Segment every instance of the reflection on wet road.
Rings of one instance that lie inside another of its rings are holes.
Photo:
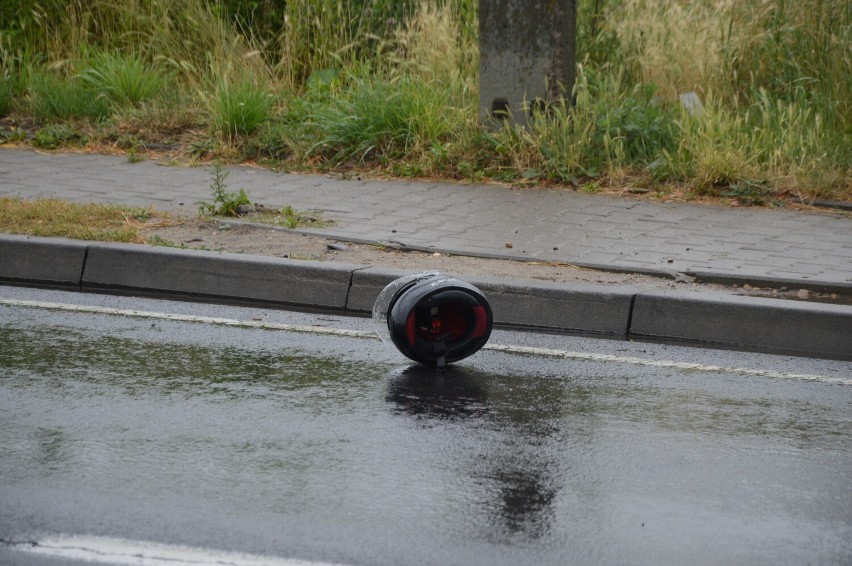
[[[56,533],[117,537],[346,564],[787,563],[850,563],[852,552],[852,387],[581,361],[552,360],[488,351],[444,373],[404,364],[378,341],[93,315],[53,313],[36,323],[27,309],[6,308],[0,328],[0,539],[13,542]]]

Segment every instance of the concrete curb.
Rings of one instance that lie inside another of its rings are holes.
[[[85,264],[87,251],[91,244],[83,241],[54,238],[37,238],[24,236],[0,235],[0,279],[10,281],[33,282],[43,286],[78,286],[82,276],[82,269]]]
[[[350,264],[328,263],[135,245],[83,242],[63,239],[0,235],[0,283],[167,297],[368,315],[377,295],[387,283],[408,272]],[[852,360],[852,307],[702,293],[664,292],[639,292],[629,288],[595,287],[487,278],[467,278],[489,297],[497,326],[621,339],[677,343],[733,349]]]
[[[633,339],[669,342],[696,343],[703,345],[727,347],[735,343],[738,349],[817,357],[839,357],[852,360],[852,307],[846,306],[710,293],[680,292],[650,292],[638,294],[635,300],[630,334]]]
[[[151,247],[129,244],[92,244],[90,248],[80,283],[83,290],[127,290],[194,298],[229,300],[244,303],[254,302],[322,310],[345,311],[352,272],[364,266],[325,263],[233,254]]]
[[[490,278],[468,278],[470,282],[485,292],[493,308],[496,323],[508,327],[569,333],[621,339],[627,339],[629,330],[631,306],[635,292],[628,288],[604,287],[581,285],[552,284],[535,281],[515,281]]]

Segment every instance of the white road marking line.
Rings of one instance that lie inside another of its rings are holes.
[[[218,325],[242,328],[251,328],[369,339],[379,339],[376,332],[302,325],[240,320],[223,318],[135,310],[39,301],[0,299],[0,305],[95,314],[100,314]],[[482,349],[513,354],[553,357],[574,360],[617,363],[691,371],[722,373],[771,378],[818,382],[845,385],[852,385],[852,379],[811,374],[804,374],[745,368],[729,367],[665,360],[653,360],[629,356],[623,356],[513,345],[488,344]]]
[[[5,299],[0,299],[0,304],[5,305],[94,314],[102,314],[184,322],[200,323],[245,328],[253,328],[350,337],[380,339],[375,332],[332,328],[316,326],[294,325],[251,320],[249,321],[192,315],[167,313],[105,307],[48,302]]]
[[[583,352],[574,352],[561,350],[531,347],[491,344],[487,344],[484,349],[514,353],[590,361],[611,362],[645,366],[717,373],[731,373],[741,375],[828,383],[846,385],[852,385],[852,379],[817,375],[813,374],[803,374],[744,368],[730,367],[663,360],[652,360],[635,357]]]
[[[83,561],[121,566],[179,566],[183,565],[202,566],[340,566],[328,563],[222,551],[156,543],[103,537],[58,535],[30,543],[11,544],[10,547],[18,551],[61,559]]]

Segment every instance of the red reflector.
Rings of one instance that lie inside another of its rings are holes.
[[[473,336],[474,338],[478,338],[484,336],[487,330],[487,317],[485,309],[483,306],[474,306],[473,309],[475,315],[476,321],[476,325],[474,329]]]
[[[412,310],[409,314],[406,323],[406,329],[407,339],[409,343],[413,346],[415,343],[415,312]]]

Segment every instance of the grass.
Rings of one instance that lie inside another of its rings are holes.
[[[14,95],[14,86],[12,80],[6,77],[0,76],[0,117],[7,115],[11,108]]]
[[[265,87],[248,77],[242,77],[235,80],[226,79],[219,82],[210,102],[211,119],[213,124],[214,130],[229,140],[234,140],[253,133],[269,119],[273,100],[271,95]]]
[[[501,181],[533,186],[541,184],[605,187],[642,186],[652,195],[672,193],[733,199],[749,204],[774,202],[788,194],[809,198],[852,200],[852,107],[852,3],[835,0],[688,3],[681,0],[578,0],[578,77],[571,104],[556,104],[553,112],[526,129],[483,130],[478,123],[478,58],[476,0],[289,0],[284,3],[194,0],[76,0],[36,5],[36,0],[11,0],[5,28],[0,31],[0,111],[34,128],[65,123],[86,122],[94,140],[131,135],[143,140],[174,140],[191,159],[263,160],[288,169],[368,169],[381,174]],[[679,95],[692,92],[704,111],[686,112]]]
[[[32,200],[9,197],[0,197],[0,233],[20,234],[47,237],[58,237],[94,241],[136,243],[172,247],[187,247],[155,235],[146,239],[142,234],[142,227],[150,227],[152,221],[165,225],[175,225],[180,220],[155,211],[151,208],[96,204],[92,203],[82,204],[48,198]],[[292,229],[303,226],[319,227],[326,224],[319,215],[298,211],[289,206],[274,210],[263,208],[246,219],[261,224],[271,224]]]
[[[250,221],[262,224],[268,224],[293,229],[306,226],[316,228],[326,226],[330,223],[322,219],[320,215],[316,213],[306,212],[295,210],[290,206],[286,206],[279,209],[271,209],[263,208],[247,218]]]
[[[152,98],[168,86],[168,77],[156,67],[145,62],[138,54],[130,55],[123,55],[116,53],[102,53],[93,57],[87,67],[76,77],[92,92],[96,93],[96,97],[105,98],[113,107],[137,107]]]
[[[104,119],[109,113],[108,103],[82,81],[72,77],[68,77],[56,72],[38,69],[30,74],[29,93],[29,102],[32,118],[38,122],[53,122],[61,120],[89,119],[97,121]]]
[[[391,82],[356,77],[347,88],[325,104],[319,103],[306,112],[315,142],[304,154],[309,158],[318,156],[337,165],[349,162],[360,164],[373,160],[387,162],[420,152],[447,137],[451,131],[453,114],[446,92],[442,89],[430,88],[407,78]]]
[[[0,197],[0,232],[39,236],[62,237],[85,240],[142,243],[144,241],[140,234],[140,225],[153,213],[150,209],[110,205],[88,204],[78,204],[56,199],[44,199],[32,200],[4,197]]]
[[[581,179],[591,179],[606,175],[612,177],[625,167],[646,168],[660,156],[676,147],[676,110],[663,104],[651,86],[624,88],[621,77],[589,74],[581,67],[578,73],[575,91],[576,102],[571,105],[563,103],[552,108],[550,116],[540,117],[526,130],[508,127],[498,134],[499,146],[506,155],[512,158],[511,169],[523,172],[522,176],[535,181],[545,179],[578,185]]]

